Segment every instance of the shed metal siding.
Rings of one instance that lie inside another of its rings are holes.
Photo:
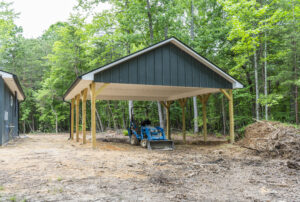
[[[144,54],[131,59],[113,67],[95,74],[94,79],[95,82],[117,83],[136,84],[155,85],[178,86],[195,87],[218,88],[225,88],[230,89],[232,88],[232,84],[221,76],[198,61],[174,45],[170,43],[157,48]]]
[[[0,104],[1,108],[0,109],[0,115],[1,135],[1,145],[2,145],[9,141],[13,136],[17,136],[18,134],[18,101],[16,98],[15,94],[13,94],[5,84],[1,78],[0,81],[0,96]],[[6,115],[7,116],[7,120],[5,120]]]
[[[4,133],[3,127],[4,125],[4,82],[1,76],[0,77],[0,145],[4,144],[2,142],[2,137]]]

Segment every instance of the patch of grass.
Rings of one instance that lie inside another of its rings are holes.
[[[300,126],[295,124],[287,123],[281,123],[282,125],[290,127],[290,126],[296,128],[296,129],[300,129]]]
[[[63,180],[63,178],[62,177],[58,177],[57,180],[58,182],[59,180],[59,182]]]
[[[229,143],[230,139],[230,136],[226,136],[226,139]]]
[[[62,193],[63,191],[63,189],[61,187],[58,191],[60,192],[58,193]]]
[[[12,202],[16,202],[17,201],[15,196],[12,196],[12,198],[11,196],[9,200]]]
[[[4,190],[4,186],[0,186],[0,191],[3,191]]]
[[[128,136],[128,130],[124,130],[122,131],[124,135],[124,136]]]
[[[216,137],[219,138],[223,137],[223,135],[221,134],[222,133],[216,132]]]

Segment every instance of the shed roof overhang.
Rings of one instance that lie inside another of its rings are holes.
[[[17,93],[17,99],[20,101],[24,101],[25,99],[25,95],[20,84],[18,79],[16,75],[10,73],[2,70],[0,70],[0,78],[1,76],[5,83],[13,94]]]
[[[213,86],[201,85],[200,81],[198,85],[172,85],[161,83],[155,83],[155,85],[147,83],[132,83],[128,82],[122,83],[118,81],[113,81],[114,79],[107,81],[99,81],[99,74],[102,79],[100,74],[104,73],[113,68],[133,60],[159,48],[169,44],[178,48],[187,55],[192,57],[198,63],[205,66],[212,73],[215,80],[221,79],[230,84],[230,89],[243,88],[242,84],[228,74],[223,71],[218,67],[194,51],[176,38],[171,38],[166,40],[127,56],[104,66],[89,72],[77,78],[72,85],[64,95],[64,100],[70,100],[87,88],[87,90],[89,86],[94,80],[96,83],[96,89],[102,88],[101,92],[97,97],[97,99],[104,100],[138,100],[161,101],[176,100],[182,98],[200,95],[203,94],[220,92],[220,88],[228,88],[228,85],[223,87],[218,81],[214,81],[219,85]],[[90,93],[88,93],[87,99],[90,99]],[[118,74],[121,75],[120,71]],[[97,75],[97,78],[94,76]]]

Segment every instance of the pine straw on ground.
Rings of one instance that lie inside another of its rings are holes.
[[[292,126],[287,126],[282,124],[278,122],[262,121],[257,122],[252,124],[248,126],[245,130],[245,138],[238,143],[242,146],[254,150],[263,156],[286,159],[298,161],[300,162],[300,130]]]

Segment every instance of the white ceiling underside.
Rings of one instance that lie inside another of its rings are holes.
[[[177,100],[181,98],[185,98],[204,94],[213,93],[217,93],[221,90],[214,88],[205,88],[191,87],[165,86],[151,85],[129,84],[110,83],[108,84],[100,83],[96,83],[96,91],[101,88],[103,88],[99,94],[96,98],[98,100],[126,100],[149,101],[166,101]],[[89,87],[90,82],[85,80],[81,80],[72,90],[64,100],[69,100],[73,98],[77,95],[83,90],[87,88],[88,90],[87,98],[89,101],[91,97]]]

